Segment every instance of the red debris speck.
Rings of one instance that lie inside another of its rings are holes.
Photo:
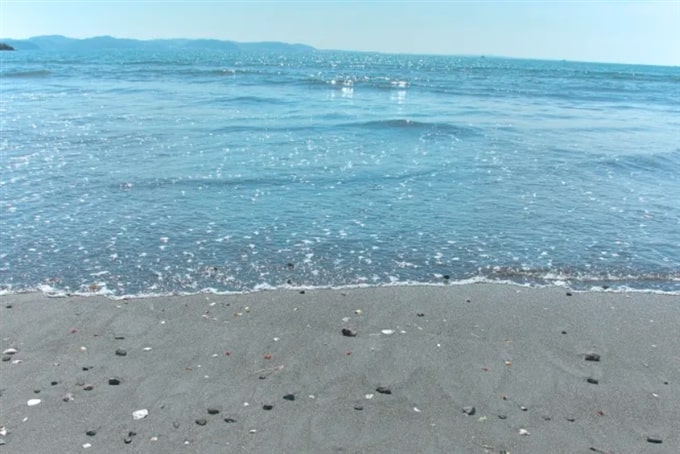
[[[265,360],[269,360],[272,359],[272,355],[270,354],[265,354],[264,357]]]
[[[78,332],[78,330],[74,328],[69,331],[73,334]]]
[[[353,353],[351,351],[347,351],[346,354],[348,356],[349,356]]]
[[[229,351],[225,351],[225,356],[231,356],[231,352]]]

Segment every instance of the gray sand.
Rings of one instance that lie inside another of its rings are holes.
[[[155,452],[219,453],[330,452],[363,453],[411,452],[496,453],[677,453],[680,445],[680,296],[596,292],[567,294],[565,289],[531,289],[512,286],[480,284],[466,286],[263,292],[237,296],[202,295],[117,301],[98,297],[49,298],[35,293],[0,297],[1,349],[17,348],[0,363],[0,424],[7,433],[0,437],[0,453]],[[133,411],[148,409],[148,418],[133,420]],[[342,335],[343,327],[357,332],[354,338]],[[600,355],[600,361],[585,360],[590,352]],[[41,399],[38,405],[28,406],[29,399]],[[474,407],[474,414],[465,414],[464,407]]]

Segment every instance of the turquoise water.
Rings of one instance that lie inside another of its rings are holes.
[[[680,292],[680,68],[501,59],[318,52],[288,55],[206,52],[110,52],[73,54],[27,51],[1,54],[0,229],[0,285],[5,293],[39,289],[50,292],[100,292],[118,296],[207,291],[246,291],[263,288],[507,281],[530,284],[563,284],[578,288],[609,288]]]

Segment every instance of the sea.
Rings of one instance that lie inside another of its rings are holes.
[[[297,289],[499,282],[529,286],[559,285],[577,290],[658,292],[680,294],[680,67],[647,66],[497,58],[315,51],[294,53],[242,52],[193,49],[181,51],[3,52],[0,56],[0,293],[40,292],[50,295],[104,294],[114,298],[157,295],[245,292],[283,288]]]

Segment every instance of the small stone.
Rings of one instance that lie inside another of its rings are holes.
[[[572,296],[572,293],[570,292],[566,292],[566,296]]]
[[[119,378],[111,377],[113,378],[109,378],[108,383],[109,385],[116,386],[121,384],[121,380]]]
[[[14,306],[11,304],[7,304],[5,307],[5,308],[10,309]]]
[[[647,442],[657,444],[661,444],[663,441],[660,437],[656,436],[647,436]]]
[[[180,423],[176,421],[172,422],[173,428],[178,429],[180,427]]]
[[[33,406],[37,405],[41,403],[41,400],[39,399],[31,399],[27,401],[27,405],[29,406]]]
[[[237,420],[231,417],[228,417],[224,418],[224,420],[226,423],[235,423],[236,421]]]
[[[208,414],[215,415],[220,413],[220,410],[216,408],[208,408],[207,410]]]
[[[390,335],[394,333],[395,331],[391,329],[385,329],[381,330],[381,333],[386,335]]]
[[[560,332],[562,333],[561,334],[565,335],[568,333],[566,332],[568,331],[564,330]]]
[[[117,340],[123,340],[126,338],[123,336],[115,336],[114,339]]]
[[[197,425],[204,426],[207,424],[207,420],[203,418],[198,418],[200,419],[196,419],[196,421],[195,421]]]
[[[529,436],[530,434],[530,432],[528,430],[524,429],[519,429],[519,435],[525,436]]]
[[[362,411],[363,410],[363,406],[359,404],[355,404],[353,407],[354,409],[358,411]]]
[[[528,411],[528,408],[524,406],[520,406],[521,411],[526,411],[524,412]]]
[[[126,356],[127,354],[126,350],[122,349],[117,349],[115,352],[116,355],[119,356]]]
[[[498,417],[499,419],[503,420],[507,419],[507,416],[503,414],[499,414]]]
[[[572,417],[566,417],[566,420],[569,422],[575,422],[576,419]]]
[[[2,357],[2,361],[5,362],[9,362],[12,358],[11,356],[7,355],[6,355]]]
[[[273,405],[269,404],[267,404],[263,405],[263,409],[268,411],[273,409]]]
[[[132,415],[134,420],[138,420],[146,418],[149,414],[148,410],[146,409],[142,409],[140,410],[134,411]]]
[[[588,378],[587,381],[588,383],[597,385],[598,383],[599,385],[599,381],[596,379],[592,378]]]
[[[600,360],[600,355],[596,353],[589,353],[585,355],[585,359],[586,361],[590,361],[599,362]]]
[[[417,313],[416,315],[419,317],[423,317],[426,315],[423,313]]]
[[[132,442],[132,438],[128,436],[127,435],[124,439],[124,443],[126,444],[130,444]]]
[[[34,390],[35,395],[36,394],[38,394],[42,391],[39,389],[38,389]]]
[[[380,386],[375,390],[379,393],[384,394],[392,394],[392,392],[390,388],[384,386]]]
[[[94,389],[94,385],[90,384],[88,384],[83,387],[83,389],[86,391],[90,391]]]
[[[283,396],[283,399],[290,401],[294,401],[295,399],[295,395],[293,394],[287,394]]]
[[[3,352],[4,355],[13,355],[17,353],[19,351],[15,348],[7,348],[9,349],[5,349]]]
[[[87,436],[91,436],[91,437],[96,435],[96,430],[88,430],[86,433]]]
[[[462,408],[463,413],[470,416],[474,415],[476,412],[476,410],[474,406],[466,406]]]
[[[51,384],[52,386],[56,386],[58,383],[58,381],[52,381]]]
[[[74,397],[72,393],[66,393],[62,398],[63,401],[65,402],[69,402],[74,400]]]
[[[355,329],[347,328],[343,328],[342,331],[341,330],[343,336],[349,337],[353,337],[357,336],[357,332]]]

